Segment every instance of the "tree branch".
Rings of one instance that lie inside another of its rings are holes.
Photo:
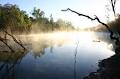
[[[16,52],[7,44],[6,40],[8,39],[5,39],[1,37],[0,36],[0,41],[6,45],[11,51],[12,52]]]
[[[110,1],[112,8],[114,15],[115,17],[116,15],[115,8],[116,0],[110,0]]]
[[[18,41],[14,36],[10,34],[6,31],[4,31],[5,33],[11,37],[12,37],[12,38],[14,41],[15,42],[19,45],[25,50],[23,51],[27,50],[23,45],[20,40]]]
[[[83,16],[91,20],[91,21],[96,20],[101,24],[105,26],[110,33],[110,37],[112,40],[116,40],[116,42],[119,42],[119,39],[116,37],[114,37],[114,33],[113,32],[109,27],[109,26],[101,21],[100,20],[95,14],[95,17],[93,18],[87,15],[79,13],[75,11],[70,9],[71,8],[68,8],[64,10],[60,10],[63,11],[70,11],[78,15],[79,16]]]

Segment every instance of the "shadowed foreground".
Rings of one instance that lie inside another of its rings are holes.
[[[95,72],[90,73],[87,77],[83,78],[84,79],[119,79],[120,77],[120,55],[116,55],[118,54],[114,55],[109,58],[103,60],[99,62],[99,69]]]

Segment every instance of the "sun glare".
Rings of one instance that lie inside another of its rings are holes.
[[[45,33],[37,34],[31,34],[28,36],[33,38],[30,40],[34,41],[38,41],[42,40],[51,41],[49,40],[55,41],[59,41],[63,40],[65,43],[69,43],[67,42],[71,43],[69,42],[76,43],[76,41],[78,41],[82,43],[84,43],[89,42],[87,43],[94,41],[92,40],[96,40],[97,39],[94,33],[92,32],[55,32],[53,33],[47,33],[43,34]]]

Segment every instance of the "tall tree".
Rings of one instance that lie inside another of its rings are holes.
[[[43,15],[45,14],[44,11],[39,10],[41,9],[36,9],[36,7],[34,7],[34,9],[32,13],[32,14],[36,20],[40,19],[45,16]]]
[[[51,13],[50,18],[50,23],[52,27],[51,26],[53,32],[54,28],[54,21]]]

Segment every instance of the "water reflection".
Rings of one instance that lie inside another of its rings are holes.
[[[93,33],[89,33],[83,32],[80,33],[74,32],[70,33],[59,33],[51,34],[39,34],[35,35],[33,34],[25,36],[24,41],[25,43],[29,42],[29,52],[25,53],[1,53],[0,58],[0,79],[34,79],[32,78],[39,79],[81,79],[92,71],[96,71],[97,67],[97,62],[114,54],[115,53],[111,51],[110,48],[106,47],[109,45],[106,43],[101,41],[99,42],[93,42],[93,40],[98,40]],[[22,38],[25,35],[21,35]]]
[[[14,79],[15,77],[14,78],[15,70],[15,66],[21,62],[22,58],[23,57],[24,57],[26,53],[24,52],[14,52],[16,53],[10,52],[0,52],[0,79]]]
[[[77,45],[75,51],[74,64],[74,79],[76,79],[77,75],[77,71],[76,64],[77,63],[76,59],[77,53],[79,51],[77,51],[79,43],[79,42],[78,40]]]

